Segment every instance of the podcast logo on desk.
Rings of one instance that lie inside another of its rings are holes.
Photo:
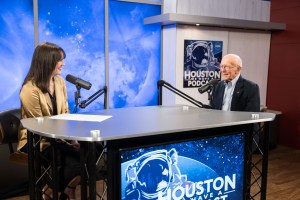
[[[199,140],[137,149],[121,151],[121,192],[123,200],[202,200],[243,199],[244,137],[243,133],[237,135],[225,136]]]
[[[220,79],[220,64],[222,57],[223,45],[223,41],[196,40],[184,40],[184,62],[183,83],[184,81],[183,88],[196,87],[200,87],[204,85],[209,81],[213,79]]]

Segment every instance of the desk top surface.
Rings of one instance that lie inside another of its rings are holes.
[[[224,111],[205,109],[188,106],[177,105],[175,106],[159,106],[137,107],[101,110],[100,110],[90,114],[97,115],[108,115],[112,117],[101,122],[81,121],[70,120],[52,119],[49,117],[43,117],[41,121],[34,118],[22,119],[21,121],[22,125],[33,133],[52,138],[56,138],[83,141],[105,141],[136,137],[147,136],[177,132],[205,129],[247,124],[270,121],[274,120],[276,114],[265,112],[244,112]],[[100,136],[91,135],[91,130],[100,130]]]

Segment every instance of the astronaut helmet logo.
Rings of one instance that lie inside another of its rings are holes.
[[[157,199],[159,193],[165,193],[169,188],[173,188],[177,186],[182,184],[182,180],[186,180],[188,178],[186,176],[182,176],[179,169],[177,165],[178,157],[177,151],[173,148],[170,150],[157,150],[149,152],[144,154],[138,158],[127,167],[126,172],[126,177],[127,185],[125,191],[125,200],[134,199],[142,199],[144,200]]]
[[[214,55],[213,50],[214,46],[212,42],[208,41],[196,41],[186,47],[186,63],[191,62],[190,67],[194,70],[208,70],[211,68],[219,68],[218,65],[218,60]],[[220,45],[221,44],[218,44],[218,49]]]

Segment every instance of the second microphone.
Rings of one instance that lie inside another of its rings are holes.
[[[206,84],[199,88],[198,89],[199,93],[201,94],[208,91],[209,90],[211,90],[214,86],[215,88],[215,85],[221,80],[217,79],[213,79],[211,80]]]
[[[73,76],[69,74],[66,76],[66,80],[71,83],[77,86],[79,86],[87,90],[89,90],[90,89],[92,85],[91,83],[81,79],[77,77]]]

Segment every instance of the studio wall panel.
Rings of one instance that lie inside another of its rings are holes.
[[[140,106],[158,105],[157,97],[158,93],[157,88],[157,82],[160,78],[160,68],[161,28],[159,24],[149,25],[144,24],[144,18],[151,16],[161,14],[161,5],[150,5],[139,3],[115,1],[111,0],[109,3],[109,86],[109,107],[114,108]]]
[[[208,16],[229,18],[238,19],[242,19],[268,22],[270,18],[270,2],[266,1],[254,0],[232,0],[228,1],[220,0],[177,0],[172,2],[176,5],[177,9],[176,13],[195,15]]]
[[[241,58],[243,62],[243,67],[241,73],[243,77],[248,79],[258,84],[260,89],[260,105],[266,105],[266,99],[268,76],[269,57],[270,47],[271,33],[267,32],[262,32],[240,31],[230,31],[229,36],[228,53],[233,53],[238,54]]]
[[[284,0],[286,1],[278,0],[272,0],[271,3],[272,14],[271,16],[273,19],[273,12],[277,10],[288,9],[296,7],[299,7],[300,5],[300,1],[296,0]]]
[[[163,38],[162,40],[163,44],[162,55],[163,53],[162,64],[162,77],[161,75],[162,80],[166,81],[171,84],[171,85],[176,86],[177,75],[178,73],[176,69],[176,65],[177,61],[173,58],[176,58],[177,46],[176,42],[177,31],[176,26],[175,24],[167,26],[164,26],[163,31]],[[172,105],[176,104],[176,94],[166,89],[163,89],[163,93],[162,104],[165,105]]]
[[[29,68],[31,60],[31,56],[34,48],[33,7],[32,0],[25,0],[21,1],[17,0],[2,0],[0,8],[0,72],[0,111],[8,109],[20,107],[19,94],[21,86]]]
[[[269,77],[268,82],[267,105],[270,109],[277,110],[283,113],[280,122],[280,144],[295,148],[300,149],[300,92],[299,88],[300,82],[300,74],[299,49],[300,41],[299,37],[300,31],[300,25],[299,21],[300,13],[300,5],[299,1],[291,0],[282,1],[278,0],[272,0],[271,15],[271,19],[280,21],[287,24],[287,29],[282,32],[272,34],[270,53]]]
[[[105,46],[104,17],[104,0],[88,0],[84,1],[76,0],[67,0],[65,1],[55,0],[49,1],[39,1],[38,7],[39,13],[39,42],[49,41],[60,45],[66,52],[65,65],[62,70],[62,77],[64,77],[68,74],[70,74],[92,83],[92,86],[90,90],[81,89],[81,101],[86,99],[105,85]],[[103,109],[103,96],[96,100],[84,109],[75,110],[75,95],[76,89],[75,85],[67,82],[68,99],[71,112],[85,112],[96,109]]]

